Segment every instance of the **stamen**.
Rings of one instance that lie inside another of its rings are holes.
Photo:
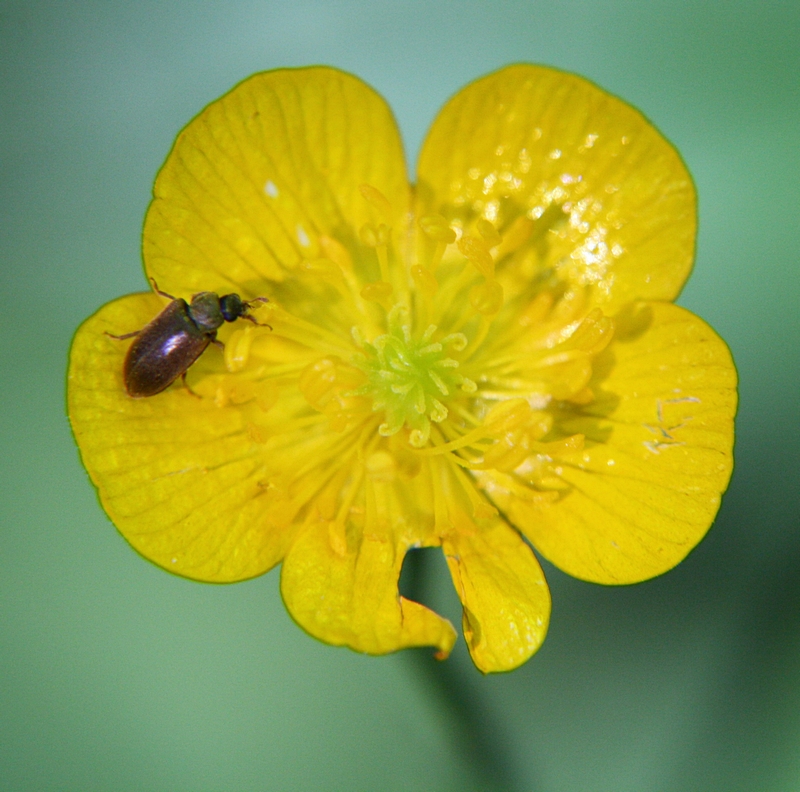
[[[393,219],[391,204],[382,192],[373,186],[368,184],[360,184],[359,191],[369,204],[379,211],[385,222],[391,227]]]
[[[497,281],[492,279],[484,282],[475,286],[470,290],[469,301],[473,308],[479,313],[484,316],[495,316],[503,306],[503,290],[501,285]]]
[[[458,249],[473,265],[483,277],[489,280],[494,279],[494,261],[488,247],[484,241],[471,236],[465,235],[458,241]]]
[[[411,274],[415,284],[420,291],[428,298],[433,297],[436,293],[439,287],[438,281],[430,270],[418,265],[411,267]]]
[[[360,296],[364,299],[370,302],[375,302],[381,305],[387,312],[391,309],[392,305],[391,299],[393,291],[392,285],[385,281],[376,281],[365,285],[360,292]]]
[[[246,366],[249,359],[252,344],[254,327],[247,325],[235,330],[229,338],[225,346],[224,353],[224,361],[227,371],[233,373],[242,370]]]
[[[456,237],[455,231],[451,227],[443,216],[438,214],[419,217],[418,223],[419,226],[425,235],[436,243],[434,253],[428,265],[428,270],[433,274],[441,261],[447,246],[455,241]]]
[[[478,519],[490,519],[497,516],[497,509],[488,502],[484,496],[480,494],[475,486],[474,481],[459,465],[453,468],[453,474],[461,486],[467,497],[473,510],[473,518]]]
[[[454,231],[445,218],[439,214],[420,216],[418,223],[419,226],[426,236],[437,242],[441,242],[447,245],[455,241],[456,235]]]
[[[341,336],[312,323],[294,316],[278,306],[275,302],[271,302],[264,310],[270,310],[269,322],[273,328],[273,335],[287,338],[325,354],[333,354],[348,357],[352,354],[352,350],[343,345]]]
[[[349,251],[339,242],[335,239],[331,237],[323,235],[318,238],[320,246],[326,258],[334,262],[344,272],[353,272],[353,263]]]
[[[484,218],[480,218],[476,223],[476,227],[483,240],[490,249],[496,247],[501,243],[502,238],[493,224]]]
[[[389,239],[390,230],[387,225],[381,224],[376,227],[367,222],[360,230],[359,235],[362,242],[367,246],[375,249],[379,264],[382,280],[389,282],[390,278],[387,247]]]
[[[495,253],[497,260],[501,260],[502,258],[519,250],[530,238],[534,228],[535,222],[528,217],[523,215],[517,217],[504,231],[500,245],[496,248]]]
[[[342,269],[330,259],[322,258],[323,259],[306,260],[301,263],[299,269],[306,274],[310,276],[318,279],[333,286],[341,296],[345,299],[350,296],[347,287]]]
[[[444,489],[442,479],[445,468],[435,460],[428,460],[429,477],[432,483],[433,487],[434,529],[440,536],[449,533],[452,529],[452,525],[447,510],[447,500]]]

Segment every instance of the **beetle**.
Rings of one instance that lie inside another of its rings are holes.
[[[124,384],[129,395],[136,398],[152,396],[162,392],[180,376],[185,380],[186,372],[212,342],[220,344],[216,339],[217,329],[225,322],[232,322],[241,317],[261,326],[249,313],[255,302],[268,302],[267,297],[258,297],[251,301],[243,301],[236,292],[220,296],[212,292],[201,292],[192,296],[191,303],[161,291],[153,280],[154,291],[172,301],[156,317],[141,330],[119,336],[107,334],[118,340],[136,337],[127,352],[123,366]]]

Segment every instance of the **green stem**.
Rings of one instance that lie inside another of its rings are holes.
[[[472,667],[465,667],[455,656],[445,661],[435,660],[430,648],[406,650],[405,654],[428,688],[448,714],[452,727],[452,736],[463,761],[478,774],[479,780],[476,789],[514,792],[524,789],[531,792],[530,786],[523,786],[520,769],[506,738],[507,730],[494,714],[487,695],[477,689],[475,677],[478,672]],[[429,602],[433,569],[431,552],[439,551],[431,549],[408,552],[404,563],[401,582],[402,595],[425,605]]]

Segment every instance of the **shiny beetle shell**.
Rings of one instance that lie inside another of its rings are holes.
[[[238,294],[230,294],[219,297],[213,292],[204,292],[194,295],[190,304],[183,300],[159,291],[164,296],[171,298],[172,302],[148,324],[137,333],[125,357],[123,374],[126,390],[131,397],[146,397],[158,394],[186,372],[216,337],[216,330],[225,322],[231,322],[243,317],[258,324],[248,313],[253,303],[242,301]],[[266,297],[252,301],[267,302]]]

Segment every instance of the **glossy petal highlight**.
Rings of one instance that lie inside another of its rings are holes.
[[[498,251],[499,267],[504,256],[515,255],[513,265],[526,279],[554,276],[571,288],[590,287],[593,302],[610,313],[632,299],[674,300],[687,277],[693,262],[696,227],[696,203],[693,183],[677,152],[638,111],[583,78],[543,66],[521,65],[508,67],[469,84],[446,104],[431,128],[421,152],[418,167],[418,214],[440,213],[470,234],[480,219],[491,222],[508,240]]]

